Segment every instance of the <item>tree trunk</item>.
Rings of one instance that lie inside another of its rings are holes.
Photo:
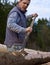
[[[17,51],[9,52],[6,46],[5,45],[1,45],[0,43],[0,65],[37,65],[49,62],[50,60],[50,52],[46,52],[38,51],[30,49],[24,49],[24,51],[19,52],[21,51]]]

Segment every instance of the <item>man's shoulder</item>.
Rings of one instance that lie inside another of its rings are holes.
[[[12,8],[9,13],[8,16],[15,12],[18,13],[17,8],[16,6]]]
[[[16,6],[12,8],[10,12],[15,11],[17,11],[17,7]]]

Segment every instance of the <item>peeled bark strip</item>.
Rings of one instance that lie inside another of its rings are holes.
[[[10,52],[2,52],[4,51],[0,52],[0,65],[37,65],[49,62],[50,60],[50,52],[45,52],[39,51],[28,49],[24,49],[25,52],[16,52],[18,51]]]

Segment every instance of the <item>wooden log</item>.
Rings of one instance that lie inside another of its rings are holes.
[[[28,52],[28,55],[24,55],[23,53],[17,52],[8,52],[4,53],[6,52],[1,52],[0,55],[0,65],[6,65],[4,64],[9,65],[24,65],[22,64],[27,65],[36,65],[45,63],[50,61],[50,56],[46,55],[46,56],[44,55],[46,54],[42,55],[46,57],[43,57],[39,54],[40,53],[33,55],[35,54],[29,54]]]
[[[0,44],[0,52],[8,52],[8,50],[6,45]]]
[[[32,50],[32,49],[24,49],[24,52],[22,51],[21,52],[18,52],[18,51],[13,51],[13,52],[4,52],[2,51],[0,52],[0,65],[39,65],[40,64],[46,63],[50,61],[50,52],[43,52],[43,51]],[[2,49],[3,50],[3,48]],[[6,49],[7,49],[7,48]],[[8,50],[7,51],[8,51]]]

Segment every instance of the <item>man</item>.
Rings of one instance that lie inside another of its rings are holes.
[[[6,36],[4,44],[5,44],[9,47],[14,46],[12,45],[16,45],[17,49],[19,49],[23,48],[23,42],[25,35],[25,33],[30,32],[32,32],[32,28],[30,27],[26,27],[26,25],[27,19],[25,15],[26,11],[27,8],[30,2],[30,0],[19,0],[18,4],[10,11],[8,16],[7,23],[6,32]],[[35,16],[39,16],[36,14],[37,13],[33,14],[27,17],[31,18]]]

